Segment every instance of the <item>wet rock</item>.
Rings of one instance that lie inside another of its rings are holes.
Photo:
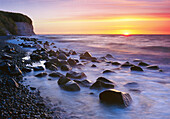
[[[58,48],[55,46],[53,46],[53,48]]]
[[[44,64],[47,70],[48,69],[52,66],[52,63],[48,61],[47,60]]]
[[[84,80],[74,80],[74,81],[82,86],[86,87],[90,87],[92,82],[86,79]]]
[[[112,65],[122,65],[118,62],[112,62]]]
[[[63,76],[59,78],[58,83],[59,85],[63,85],[67,83],[68,81],[72,81],[70,79],[64,76]]]
[[[58,69],[53,63],[48,69],[52,71],[57,71]]]
[[[159,67],[154,65],[149,65],[151,66],[147,66],[148,69],[157,70],[159,69]]]
[[[55,51],[51,50],[47,52],[51,58],[51,56],[57,56],[57,53]]]
[[[110,70],[106,70],[102,72],[104,73],[102,74],[111,73],[116,73],[114,71]]]
[[[50,46],[48,41],[45,41],[44,46]]]
[[[110,88],[114,88],[115,87],[115,83],[103,77],[99,77],[96,81],[90,88],[91,89],[97,89]]]
[[[97,66],[93,64],[91,67],[97,67]]]
[[[131,97],[128,93],[119,91],[114,89],[110,89],[106,90],[100,93],[99,97],[101,102],[108,103],[108,104],[112,104],[125,107],[129,106],[132,102],[132,98]]]
[[[51,45],[55,45],[56,44],[52,42]]]
[[[67,56],[63,53],[61,53],[58,55],[58,59],[67,60]]]
[[[133,66],[129,69],[132,71],[143,71],[143,69],[141,67],[137,66]]]
[[[72,81],[69,81],[62,86],[62,87],[64,90],[71,91],[80,91],[80,87],[79,86],[76,82]]]
[[[14,80],[16,79],[11,78],[7,80],[7,85],[10,87],[19,88],[19,84]]]
[[[82,55],[85,57],[92,57],[92,55],[88,52],[86,52]]]
[[[71,78],[78,79],[86,78],[87,77],[84,72],[79,73],[72,71],[71,71],[67,73],[66,76],[67,77]]]
[[[124,86],[128,88],[138,88],[139,86],[139,84],[135,82],[130,82],[124,85]]]
[[[40,61],[42,58],[42,56],[34,53],[30,55],[30,59],[33,61]]]
[[[86,53],[80,54],[80,59],[95,60],[97,58],[92,57],[92,55],[88,52],[84,52]]]
[[[17,65],[11,65],[11,67],[9,69],[9,74],[13,76],[17,76],[22,75],[22,71],[20,69]]]
[[[70,54],[72,55],[76,55],[78,54],[74,51]]]
[[[34,76],[37,77],[44,77],[48,74],[45,72],[41,72],[43,73],[40,73]]]
[[[36,90],[36,88],[34,87],[30,87],[31,90]]]
[[[70,58],[66,61],[71,65],[69,66],[74,66],[78,63],[73,59]]]
[[[162,68],[161,70],[160,68],[159,72],[163,72]]]
[[[36,66],[38,67],[33,67],[34,71],[43,71],[45,69],[41,66]]]
[[[62,71],[68,71],[72,69],[69,65],[62,65],[61,68]]]
[[[144,62],[139,62],[139,64],[137,65],[142,66],[147,66],[150,65]]]
[[[125,63],[120,66],[123,67],[129,67],[134,66],[134,65],[128,62],[125,62]]]
[[[23,67],[22,70],[24,72],[31,72],[32,70],[31,69],[27,67]]]
[[[58,72],[54,72],[48,75],[51,77],[60,77],[64,75]]]
[[[114,57],[110,54],[107,54],[106,57],[108,58],[112,58]]]
[[[12,56],[6,54],[2,54],[1,57],[1,59],[6,60],[12,60]]]
[[[4,71],[5,72],[9,72],[9,70],[11,66],[9,63],[5,62],[0,62],[0,70]]]

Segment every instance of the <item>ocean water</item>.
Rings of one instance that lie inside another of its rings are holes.
[[[143,66],[144,72],[132,72],[127,68],[123,68],[119,69],[119,66],[115,66],[105,62],[99,63],[85,62],[82,60],[78,60],[85,65],[77,68],[73,68],[73,71],[83,72],[87,75],[87,79],[94,83],[98,77],[102,76],[108,78],[116,83],[115,89],[126,92],[130,94],[133,100],[132,104],[126,108],[120,108],[112,106],[101,104],[99,100],[99,93],[102,91],[92,90],[86,87],[81,86],[81,90],[78,92],[73,92],[65,91],[60,88],[57,83],[58,78],[45,77],[41,78],[37,78],[33,76],[41,72],[31,72],[26,74],[24,78],[26,78],[25,85],[33,86],[40,90],[43,97],[48,97],[51,101],[52,107],[55,113],[59,113],[58,110],[60,107],[60,111],[63,117],[65,116],[71,119],[137,119],[166,119],[170,118],[170,35],[134,35],[130,36],[110,35],[35,35],[37,36],[30,36],[36,38],[44,42],[47,41],[55,43],[56,48],[50,47],[49,49],[55,50],[59,48],[67,51],[72,49],[79,53],[89,51],[93,56],[98,57],[106,56],[106,54],[110,54],[115,58],[108,58],[107,61],[117,61],[121,63],[128,61],[132,63],[137,65],[137,62],[133,62],[134,59],[140,59],[145,62],[152,65],[157,65],[164,71],[159,73],[159,70],[150,70]],[[137,87],[133,87],[129,88],[124,86],[126,84],[130,82],[136,82],[140,85]],[[106,74],[102,74],[102,72],[107,69],[115,70],[116,73]],[[19,38],[8,41],[17,44],[22,42]],[[42,65],[46,61],[42,61],[39,63],[34,63],[33,66],[37,66]],[[91,65],[94,64],[98,67],[96,68],[92,68]],[[70,57],[74,58],[79,59],[78,55]],[[28,49],[28,53],[33,50],[35,49]],[[58,71],[64,74],[68,72]],[[92,91],[95,95],[89,95]],[[139,90],[137,91],[131,91],[131,89]],[[44,70],[48,73],[52,71]],[[51,81],[47,80],[49,78],[53,79]]]

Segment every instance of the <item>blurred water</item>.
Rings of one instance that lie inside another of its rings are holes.
[[[160,72],[157,70],[149,70],[143,66],[144,72],[141,73],[137,72],[132,72],[127,68],[123,68],[120,70],[115,70],[116,73],[108,74],[102,74],[103,70],[110,69],[115,69],[119,67],[104,62],[102,63],[96,63],[88,62],[84,67],[78,68],[74,68],[73,71],[83,72],[87,75],[87,79],[95,82],[98,77],[102,76],[114,81],[118,85],[114,88],[121,91],[129,92],[133,100],[132,105],[124,109],[106,105],[100,104],[98,96],[101,91],[92,90],[85,87],[81,87],[81,92],[71,92],[65,91],[60,88],[57,83],[58,78],[52,78],[51,82],[47,79],[52,77],[35,78],[34,75],[40,72],[33,72],[29,73],[24,77],[27,78],[25,83],[36,87],[40,90],[43,97],[49,97],[53,104],[58,106],[65,110],[68,115],[73,119],[81,118],[82,119],[146,119],[168,119],[170,116],[170,36],[147,35],[131,36],[127,37],[123,36],[111,35],[40,35],[36,36],[31,36],[37,38],[45,42],[46,40],[50,42],[54,42],[57,47],[62,49],[66,48],[69,49],[73,49],[79,53],[83,52],[88,51],[94,56],[99,57],[104,56],[109,53],[113,55],[115,59],[107,59],[113,61],[118,61],[123,64],[125,61],[129,61],[134,64],[138,64],[132,61],[135,59],[141,59],[145,62],[152,64],[158,65],[165,72]],[[136,82],[140,85],[134,89],[140,90],[140,92],[131,91],[123,85],[130,82]],[[33,66],[40,65],[44,66],[42,62],[33,64],[35,65]],[[91,64],[95,64],[98,68],[91,68]],[[14,40],[16,44],[22,41],[19,41]],[[80,56],[71,56],[78,59]],[[89,95],[92,91],[95,95]],[[48,73],[51,72],[48,70],[44,70]],[[58,71],[64,74],[67,72]]]

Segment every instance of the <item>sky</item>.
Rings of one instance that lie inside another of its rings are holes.
[[[132,34],[170,34],[170,0],[0,0],[0,10],[7,11],[15,12],[19,12],[29,16],[33,21],[34,29],[37,34],[123,34],[127,33]]]

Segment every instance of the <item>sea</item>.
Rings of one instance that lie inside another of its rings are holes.
[[[54,50],[60,49],[65,51],[74,50],[79,54],[87,51],[91,53],[93,56],[98,58],[106,56],[107,54],[111,54],[114,58],[107,58],[107,61],[116,61],[122,64],[128,61],[136,65],[139,63],[133,61],[136,59],[141,60],[151,65],[159,66],[160,70],[150,70],[143,66],[141,66],[145,72],[138,72],[132,71],[128,68],[122,68],[118,66],[113,65],[107,62],[96,63],[78,59],[80,55],[71,56],[71,57],[79,60],[84,66],[71,69],[77,72],[83,72],[87,75],[87,79],[94,83],[98,77],[104,77],[113,81],[116,85],[115,89],[121,91],[129,93],[131,96],[133,101],[131,105],[126,108],[122,108],[111,105],[106,105],[100,102],[99,95],[103,90],[93,90],[88,87],[84,87],[80,86],[81,90],[77,92],[66,91],[60,88],[57,83],[58,78],[52,78],[48,76],[41,78],[34,77],[37,74],[41,72],[32,72],[25,74],[24,79],[25,79],[24,84],[32,86],[37,88],[41,92],[41,96],[49,100],[51,107],[56,114],[60,114],[62,119],[119,119],[170,119],[170,35],[131,35],[127,36],[121,35],[55,35],[42,35],[28,36],[31,38],[36,38],[44,43],[46,41],[54,43],[57,48],[51,46],[48,48]],[[9,41],[7,41],[17,44],[24,42],[19,38],[21,37],[17,37]],[[28,56],[24,58],[29,60],[29,55],[35,48],[26,48],[28,52]],[[103,74],[102,72],[105,70],[114,70],[116,73]],[[138,84],[137,86],[127,87],[126,84],[133,82]],[[44,66],[44,61],[40,61],[42,62],[32,64],[34,66]],[[97,66],[96,68],[90,67],[93,63]],[[49,73],[52,72],[46,69],[45,72]],[[65,74],[68,72],[60,71],[61,73]],[[53,80],[48,80],[50,78]]]

